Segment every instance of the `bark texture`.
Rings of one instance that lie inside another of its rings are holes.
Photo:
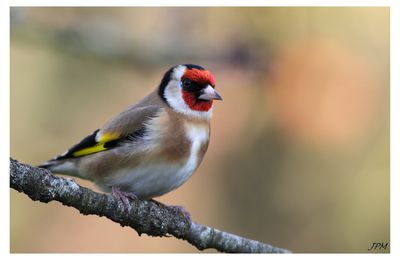
[[[218,230],[195,222],[177,207],[167,207],[154,201],[144,201],[137,199],[130,199],[128,205],[124,205],[112,195],[98,193],[84,187],[79,186],[74,180],[60,177],[53,174],[48,170],[34,167],[18,162],[10,157],[10,187],[29,196],[32,200],[47,203],[51,201],[59,201],[64,205],[73,207],[79,210],[81,214],[104,216],[115,222],[119,223],[122,226],[128,226],[134,229],[139,235],[145,233],[151,236],[173,236],[179,239],[185,240],[200,250],[209,248],[213,248],[221,252],[266,253],[290,253],[289,250],[279,248],[263,243]]]

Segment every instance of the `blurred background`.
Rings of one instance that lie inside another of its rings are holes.
[[[203,162],[191,179],[180,188],[158,199],[166,204],[183,205],[197,222],[298,252],[367,252],[374,242],[390,243],[389,189],[389,8],[289,8],[18,8],[11,9],[11,156],[25,163],[36,165],[64,151],[100,126],[110,118],[157,87],[164,72],[174,65],[182,63],[199,64],[211,70],[216,78],[216,88],[225,100],[215,104],[210,147]],[[139,237],[136,232],[100,217],[80,215],[77,210],[53,202],[46,204],[32,201],[26,196],[11,189],[11,252],[199,252],[186,242],[172,238]],[[96,189],[90,182],[78,180],[81,185]]]

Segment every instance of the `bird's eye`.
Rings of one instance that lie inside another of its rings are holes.
[[[191,86],[192,83],[190,79],[186,78],[183,82],[183,87],[187,87],[186,88]]]

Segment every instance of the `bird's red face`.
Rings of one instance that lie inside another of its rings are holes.
[[[198,65],[190,64],[182,64],[170,68],[165,74],[159,86],[158,91],[159,96],[175,111],[191,117],[207,119],[207,120],[211,119],[213,102],[215,100],[222,100],[221,96],[215,91],[215,81],[213,76],[209,71]]]
[[[215,91],[215,81],[213,75],[207,70],[202,70],[195,68],[187,68],[181,79],[181,87],[182,97],[187,106],[191,109],[197,111],[208,111],[212,106],[214,100],[222,100],[221,96]]]

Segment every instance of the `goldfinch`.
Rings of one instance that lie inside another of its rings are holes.
[[[64,153],[46,162],[38,167],[46,168],[55,173],[60,173],[91,180],[101,189],[106,192],[121,192],[121,194],[131,194],[142,199],[150,199],[160,196],[177,188],[187,181],[200,164],[208,148],[210,133],[210,120],[212,116],[214,100],[222,100],[221,96],[215,90],[215,81],[213,75],[201,66],[189,64],[173,66],[164,75],[158,88],[135,104],[129,107]]]

